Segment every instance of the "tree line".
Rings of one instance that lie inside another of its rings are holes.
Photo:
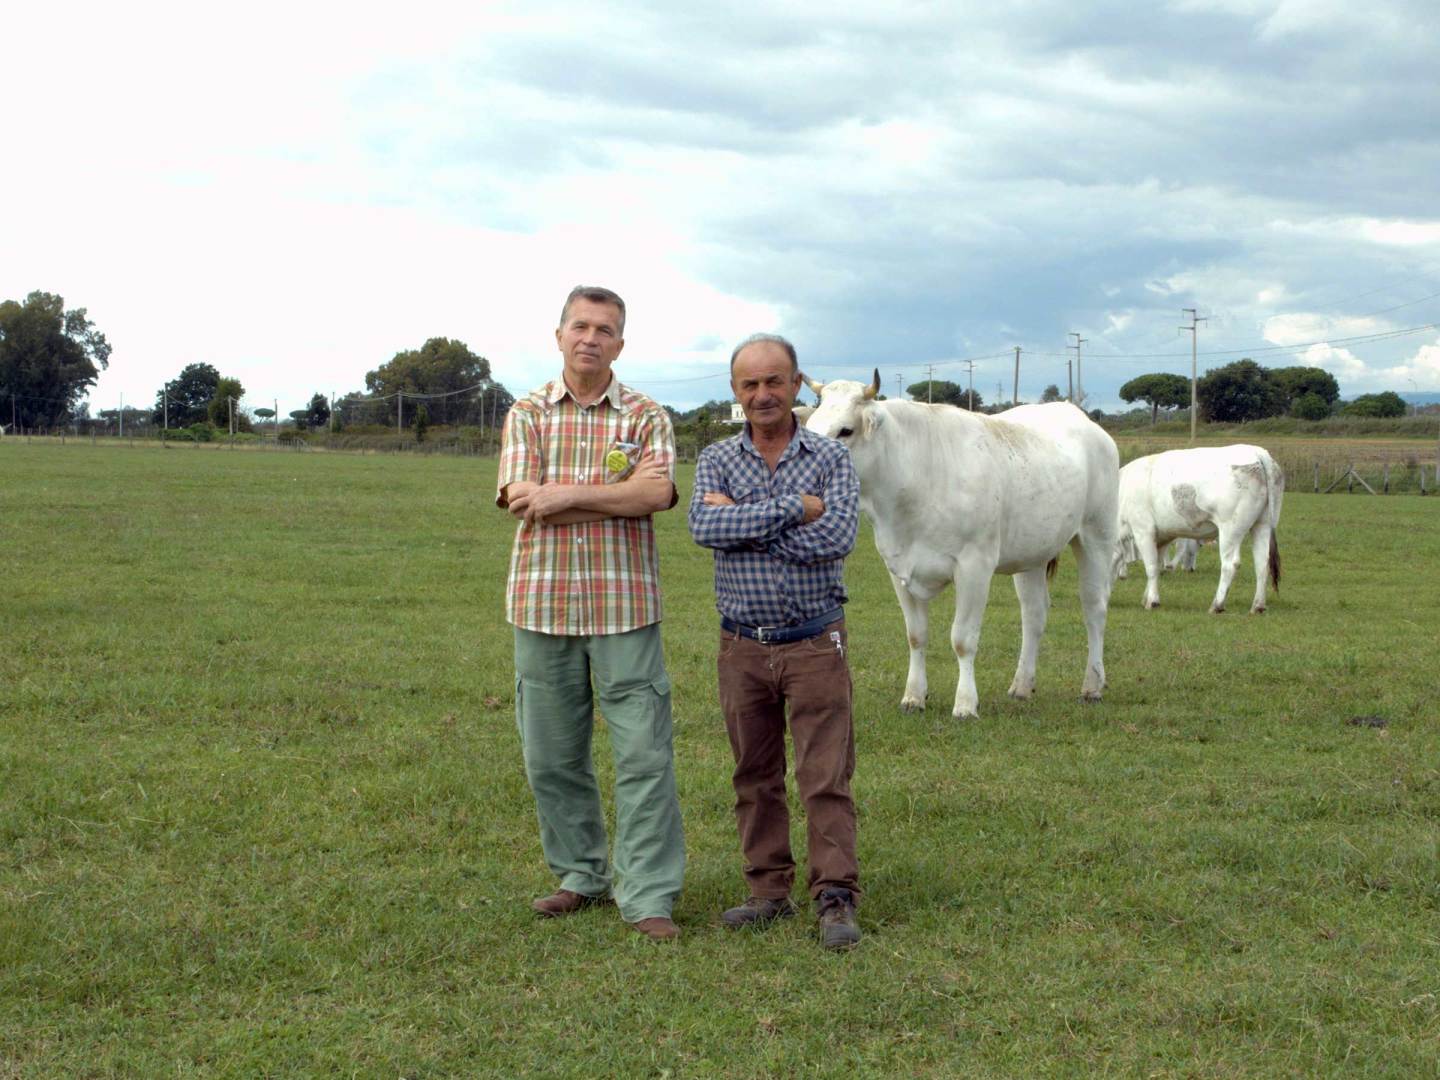
[[[305,407],[285,414],[296,429],[335,430],[373,425],[392,428],[401,423],[421,436],[430,424],[494,427],[502,424],[515,398],[492,378],[489,361],[458,340],[435,336],[416,349],[404,350],[365,375],[364,389],[347,392],[334,402],[317,390]],[[85,398],[108,365],[112,347],[82,307],[67,311],[62,296],[36,290],[23,301],[0,302],[0,395],[9,399],[9,409],[0,422],[23,429],[52,429],[91,419]],[[253,417],[284,423],[273,408],[249,406],[242,383],[207,362],[188,363],[156,392],[153,407],[101,410],[99,419],[190,430],[196,437],[209,437],[214,431],[247,432],[254,430]]]
[[[1337,414],[1364,417],[1396,417],[1404,415],[1407,408],[1403,399],[1393,391],[1360,395],[1347,402],[1341,400],[1340,388],[1334,376],[1320,368],[1301,366],[1268,369],[1248,358],[1208,371],[1196,381],[1195,393],[1201,419],[1207,422],[1234,423],[1288,415],[1302,420],[1321,420]],[[1173,373],[1147,373],[1123,383],[1118,394],[1125,402],[1143,402],[1151,407],[1152,424],[1162,410],[1188,408],[1191,400],[1191,380]]]

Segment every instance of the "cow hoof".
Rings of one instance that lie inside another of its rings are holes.
[[[1147,610],[1157,609],[1160,605],[1160,601],[1156,601],[1153,603],[1142,603],[1142,607]]]
[[[1225,609],[1223,605],[1219,606],[1212,604],[1209,610],[1209,614],[1219,614],[1224,613]]]
[[[1085,703],[1099,703],[1102,699],[1102,695],[1101,691],[1095,690],[1082,691],[1081,700]]]
[[[903,713],[914,713],[923,712],[925,708],[925,701],[912,698],[903,698],[900,704],[900,708]]]
[[[960,711],[952,712],[952,718],[957,721],[978,720],[978,712],[972,711],[966,712]]]
[[[1257,614],[1264,614],[1267,609],[1264,605],[1252,607],[1250,614],[1254,615]]]
[[[1034,691],[1012,688],[1006,692],[1008,697],[1014,700],[1021,701],[1030,700]]]

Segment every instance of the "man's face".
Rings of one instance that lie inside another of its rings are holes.
[[[567,375],[588,381],[608,373],[624,344],[620,332],[620,311],[616,305],[577,298],[571,303],[563,325],[556,330],[556,340],[564,359],[564,370]]]
[[[789,424],[793,406],[801,386],[799,371],[793,371],[789,356],[783,347],[773,342],[758,342],[744,348],[735,359],[731,380],[734,393],[752,427],[774,430]]]

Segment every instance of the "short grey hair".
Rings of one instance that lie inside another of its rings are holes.
[[[733,376],[734,363],[741,351],[752,345],[766,343],[778,345],[787,353],[792,366],[792,374],[797,374],[799,370],[797,356],[795,348],[787,339],[780,335],[767,333],[757,333],[751,335],[735,347],[730,358],[730,368]]]
[[[562,308],[559,325],[562,329],[565,326],[571,306],[578,298],[592,302],[613,305],[619,309],[619,336],[623,338],[626,315],[626,305],[622,298],[612,290],[598,286],[577,285],[570,292]]]

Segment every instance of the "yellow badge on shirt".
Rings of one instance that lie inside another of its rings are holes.
[[[629,458],[623,450],[613,448],[606,456],[605,461],[607,470],[611,473],[617,474],[625,470],[629,464]]]

